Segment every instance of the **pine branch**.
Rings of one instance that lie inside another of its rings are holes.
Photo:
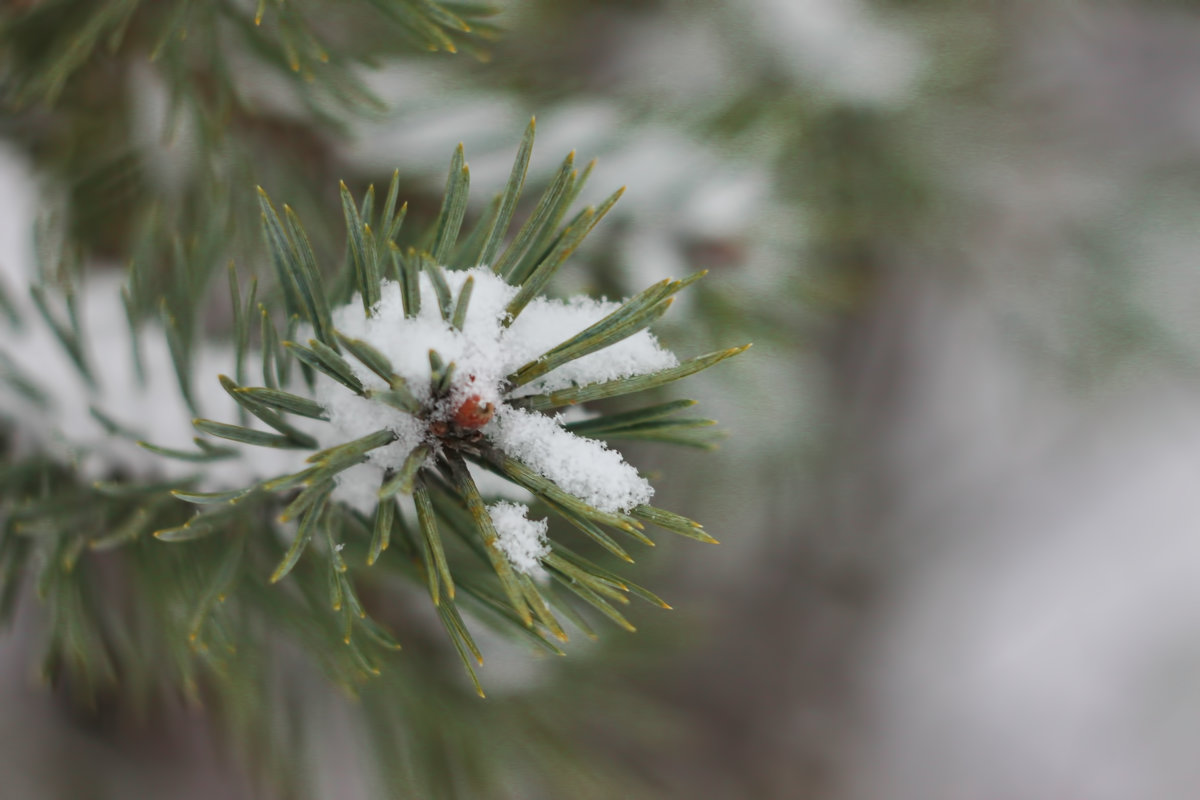
[[[418,568],[412,577],[425,586],[473,681],[475,649],[453,606],[458,587],[503,609],[502,619],[552,639],[566,637],[554,610],[576,620],[579,613],[551,592],[543,580],[555,580],[583,603],[629,631],[634,627],[619,610],[630,592],[666,608],[659,598],[545,538],[544,525],[519,514],[502,518],[485,501],[467,465],[470,461],[525,489],[602,549],[629,563],[634,558],[603,529],[607,527],[650,545],[639,519],[700,541],[714,541],[692,520],[648,505],[649,487],[616,453],[576,436],[656,439],[686,444],[712,420],[671,416],[692,401],[678,401],[563,426],[535,410],[639,391],[692,374],[745,349],[737,347],[660,370],[649,365],[663,353],[646,329],[668,309],[673,296],[702,276],[656,284],[531,360],[517,361],[505,377],[486,378],[499,364],[473,361],[467,349],[453,362],[421,341],[434,332],[455,353],[468,340],[501,361],[522,347],[523,326],[535,325],[548,301],[531,302],[616,197],[596,212],[585,210],[566,222],[568,201],[579,188],[570,157],[494,267],[477,268],[471,253],[496,253],[507,236],[532,147],[532,123],[517,153],[511,177],[486,225],[464,234],[476,244],[461,248],[468,173],[461,146],[451,160],[441,211],[429,226],[428,249],[395,259],[400,284],[384,283],[377,256],[385,247],[395,253],[393,238],[403,214],[394,181],[377,218],[372,187],[358,203],[343,183],[340,191],[347,233],[348,265],[362,303],[358,317],[325,301],[324,281],[298,217],[286,208],[286,226],[260,188],[264,227],[281,284],[295,289],[284,310],[297,313],[302,328],[315,332],[306,345],[285,341],[286,356],[271,346],[262,351],[264,375],[272,375],[271,362],[295,357],[315,379],[309,386],[277,377],[276,385],[242,387],[222,376],[222,383],[243,408],[277,433],[207,420],[196,421],[200,432],[249,445],[306,449],[358,430],[354,438],[312,454],[301,470],[258,485],[264,492],[295,493],[279,517],[300,522],[270,580],[279,582],[302,566],[318,540],[328,545],[310,558],[332,565],[328,595],[342,615],[354,592],[342,577],[363,568],[344,560],[334,542],[361,534],[366,567],[381,565],[404,515],[397,513],[396,498],[413,497],[418,534],[403,536]],[[622,349],[624,359],[652,359],[626,377],[533,395],[519,393],[553,379],[557,370]],[[340,525],[338,477],[351,468],[368,470],[377,503],[357,534]],[[523,438],[553,437],[540,448],[575,447],[583,461],[578,469],[526,457]],[[175,491],[178,498],[207,505],[242,502],[245,493]],[[443,541],[447,531],[476,555],[491,577],[461,563]],[[207,513],[159,537],[189,540],[197,527],[211,528]],[[378,430],[356,428],[367,413]],[[419,264],[422,281],[405,278]],[[443,264],[457,253],[470,260]],[[386,339],[377,338],[377,330],[395,331]],[[346,617],[346,637],[356,623]]]

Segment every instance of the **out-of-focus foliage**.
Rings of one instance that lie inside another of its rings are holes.
[[[192,332],[192,300],[228,258],[258,255],[257,232],[235,222],[256,215],[256,202],[244,189],[255,184],[294,185],[329,177],[329,145],[351,119],[385,109],[362,81],[362,71],[380,58],[411,51],[467,51],[483,57],[485,44],[497,34],[493,7],[422,0],[381,0],[341,3],[334,14],[320,2],[268,0],[259,3],[119,0],[35,0],[7,4],[0,12],[0,97],[6,109],[3,134],[27,147],[59,200],[58,214],[67,245],[96,258],[135,265],[130,285],[131,308],[138,319],[158,313],[160,297],[182,322],[184,334]]]

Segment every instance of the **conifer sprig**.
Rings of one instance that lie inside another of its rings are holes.
[[[199,432],[239,444],[315,451],[293,472],[228,493],[176,490],[175,496],[208,509],[266,492],[284,496],[279,521],[296,525],[270,582],[292,575],[308,561],[328,574],[330,604],[341,617],[347,643],[379,632],[354,590],[397,544],[416,567],[412,577],[424,585],[475,686],[475,666],[481,658],[456,605],[483,603],[492,616],[548,642],[567,638],[559,615],[591,636],[591,627],[553,587],[557,586],[626,630],[634,627],[620,610],[631,594],[665,609],[663,600],[554,540],[539,542],[536,521],[507,517],[488,503],[477,476],[490,473],[534,497],[534,506],[566,521],[582,538],[627,563],[635,559],[612,534],[651,546],[645,523],[700,541],[715,542],[697,523],[639,500],[616,500],[577,486],[578,480],[518,456],[522,444],[504,439],[504,425],[527,425],[530,437],[548,425],[586,457],[616,458],[621,479],[638,491],[644,480],[594,439],[640,438],[707,447],[701,432],[714,424],[711,420],[673,416],[693,401],[663,403],[560,425],[540,411],[650,389],[699,371],[745,349],[734,348],[661,368],[640,368],[621,378],[593,380],[584,372],[568,387],[539,391],[556,373],[596,354],[630,343],[671,307],[673,296],[703,275],[656,284],[560,342],[488,383],[477,364],[461,365],[430,348],[424,379],[393,340],[372,341],[339,329],[342,325],[412,325],[467,338],[481,314],[499,314],[495,336],[519,339],[526,314],[554,274],[620,195],[568,217],[569,206],[588,176],[576,171],[570,154],[516,234],[508,236],[525,180],[534,133],[532,122],[523,138],[507,185],[474,228],[464,233],[469,175],[461,145],[451,160],[441,211],[431,225],[427,250],[401,249],[394,240],[405,213],[394,179],[382,208],[376,211],[373,188],[358,202],[343,183],[340,193],[348,232],[346,269],[360,299],[359,322],[353,322],[351,306],[335,309],[326,288],[344,279],[321,268],[298,218],[286,205],[281,215],[260,188],[263,229],[283,293],[283,312],[300,320],[299,338],[277,347],[268,332],[261,353],[267,386],[242,386],[222,375],[221,382],[247,413],[270,428],[197,419]],[[384,425],[349,441],[338,441],[344,402],[367,403]],[[358,470],[372,465],[378,472],[371,509],[345,507],[339,493],[363,480]],[[198,527],[210,531],[213,509],[158,538],[189,540]],[[341,549],[356,539],[361,558],[344,557]],[[519,547],[513,531],[526,531]]]

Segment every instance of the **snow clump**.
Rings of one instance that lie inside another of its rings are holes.
[[[528,507],[507,501],[501,501],[486,507],[497,535],[496,545],[517,572],[537,578],[543,578],[547,575],[539,562],[551,552],[547,534],[548,526],[546,520],[528,520],[527,515]]]
[[[428,445],[432,457],[473,435],[519,461],[583,501],[605,512],[623,512],[648,501],[654,490],[620,454],[598,441],[577,436],[564,429],[562,420],[515,407],[507,402],[524,396],[655,372],[678,365],[678,359],[645,330],[603,349],[566,363],[514,390],[505,377],[618,309],[619,302],[580,297],[564,301],[537,297],[512,321],[506,309],[518,290],[485,266],[444,273],[452,297],[457,297],[466,280],[474,283],[462,331],[443,318],[435,289],[427,274],[420,275],[420,312],[406,318],[400,284],[384,281],[380,299],[368,317],[357,298],[332,313],[334,327],[348,337],[363,340],[386,356],[422,407],[415,415],[349,391],[332,379],[319,376],[315,398],[328,410],[330,427],[318,434],[324,447],[346,442],[385,428],[396,434],[395,442],[372,451],[366,461],[340,482],[335,498],[368,512],[386,469],[398,469],[416,446]],[[431,385],[430,350],[456,366],[446,392],[436,394]],[[352,359],[355,375],[369,391],[387,389],[384,380]]]

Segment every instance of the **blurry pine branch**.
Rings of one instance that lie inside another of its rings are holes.
[[[416,48],[454,52],[463,47],[473,50],[479,38],[489,38],[499,32],[490,20],[497,10],[490,5],[422,0],[362,0],[340,4],[334,18],[326,4],[301,0],[257,0],[256,6],[225,0],[215,2],[128,0],[98,0],[87,4],[66,0],[21,0],[0,11],[0,45],[5,53],[6,101],[20,107],[36,102],[53,106],[80,72],[102,69],[116,61],[144,57],[159,65],[178,101],[204,98],[218,111],[238,103],[237,78],[242,67],[229,56],[253,57],[257,67],[268,67],[347,104],[377,106],[354,73],[354,66],[369,64],[372,58],[395,47],[379,43],[398,38]],[[363,35],[375,28],[374,37]],[[355,46],[347,47],[351,35]]]
[[[158,315],[162,302],[187,324],[192,294],[210,284],[214,268],[230,257],[246,258],[257,251],[257,239],[236,221],[255,215],[255,202],[241,187],[287,175],[300,194],[304,180],[328,176],[333,161],[330,147],[352,119],[385,111],[362,77],[379,59],[410,51],[468,51],[485,58],[485,43],[496,36],[495,7],[419,0],[379,0],[338,4],[335,11],[323,3],[271,0],[258,3],[37,0],[6,5],[0,12],[0,97],[8,113],[4,132],[28,147],[58,199],[56,226],[66,245],[88,256],[145,266],[129,286],[131,311],[138,320]],[[172,261],[174,277],[160,266]]]

